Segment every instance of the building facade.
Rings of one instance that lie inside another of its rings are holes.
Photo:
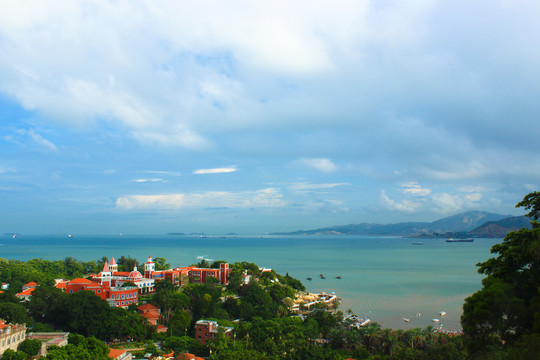
[[[8,324],[0,319],[0,355],[4,353],[5,350],[10,349],[16,351],[19,344],[26,339],[26,324]]]
[[[196,340],[205,345],[207,341],[211,339],[215,339],[218,333],[219,329],[223,330],[224,336],[232,336],[233,332],[233,328],[220,326],[218,324],[216,321],[206,320],[197,320],[195,328],[195,336]]]
[[[94,282],[83,278],[77,278],[65,283],[65,292],[71,294],[82,291],[88,291],[92,292],[99,297],[107,301],[111,307],[119,307],[126,308],[133,304],[138,304],[138,288],[135,286],[113,287],[109,281]],[[57,287],[61,287],[58,284]]]

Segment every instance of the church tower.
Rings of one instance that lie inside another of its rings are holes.
[[[101,284],[105,286],[110,287],[111,285],[111,274],[108,262],[106,260],[102,271],[100,275],[101,275]]]
[[[145,264],[145,272],[144,277],[150,279],[154,277],[152,276],[155,270],[155,265],[153,261],[152,260],[151,256],[149,256],[147,261]]]
[[[117,272],[118,272],[118,266],[114,258],[115,257],[112,257],[109,266],[109,270],[111,273],[111,275]]]

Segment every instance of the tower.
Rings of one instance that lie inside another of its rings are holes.
[[[109,266],[109,270],[111,273],[111,275],[117,272],[118,272],[118,266],[114,258],[115,257],[112,257]]]
[[[106,260],[102,271],[100,275],[101,275],[101,283],[102,285],[110,287],[111,285],[111,273],[109,269],[110,269],[107,261]]]
[[[152,260],[151,256],[149,256],[147,261],[145,264],[145,272],[144,277],[147,278],[151,279],[153,276],[152,276],[155,270],[155,265],[153,261]]]

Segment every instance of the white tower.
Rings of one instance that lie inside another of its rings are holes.
[[[145,278],[152,278],[152,274],[154,273],[155,269],[155,265],[153,261],[152,260],[151,256],[149,256],[147,261],[145,264]]]
[[[112,257],[109,266],[109,270],[111,273],[111,275],[117,272],[118,272],[118,266],[114,258],[115,257]]]

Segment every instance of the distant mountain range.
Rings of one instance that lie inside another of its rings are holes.
[[[375,224],[365,223],[344,225],[328,227],[311,230],[300,230],[292,232],[273,233],[277,235],[383,235],[422,236],[430,236],[451,235],[458,232],[461,235],[481,237],[503,237],[510,231],[516,230],[523,227],[531,227],[528,218],[521,216],[515,217],[482,211],[468,211],[440,219],[433,222],[406,222],[391,224]]]
[[[510,217],[497,221],[490,221],[485,223],[479,227],[471,231],[470,230],[470,234],[477,237],[487,237],[485,238],[497,237],[495,238],[505,237],[508,232],[518,230],[524,228],[531,229],[532,227],[531,223],[529,218],[525,216],[516,216],[514,217]]]

